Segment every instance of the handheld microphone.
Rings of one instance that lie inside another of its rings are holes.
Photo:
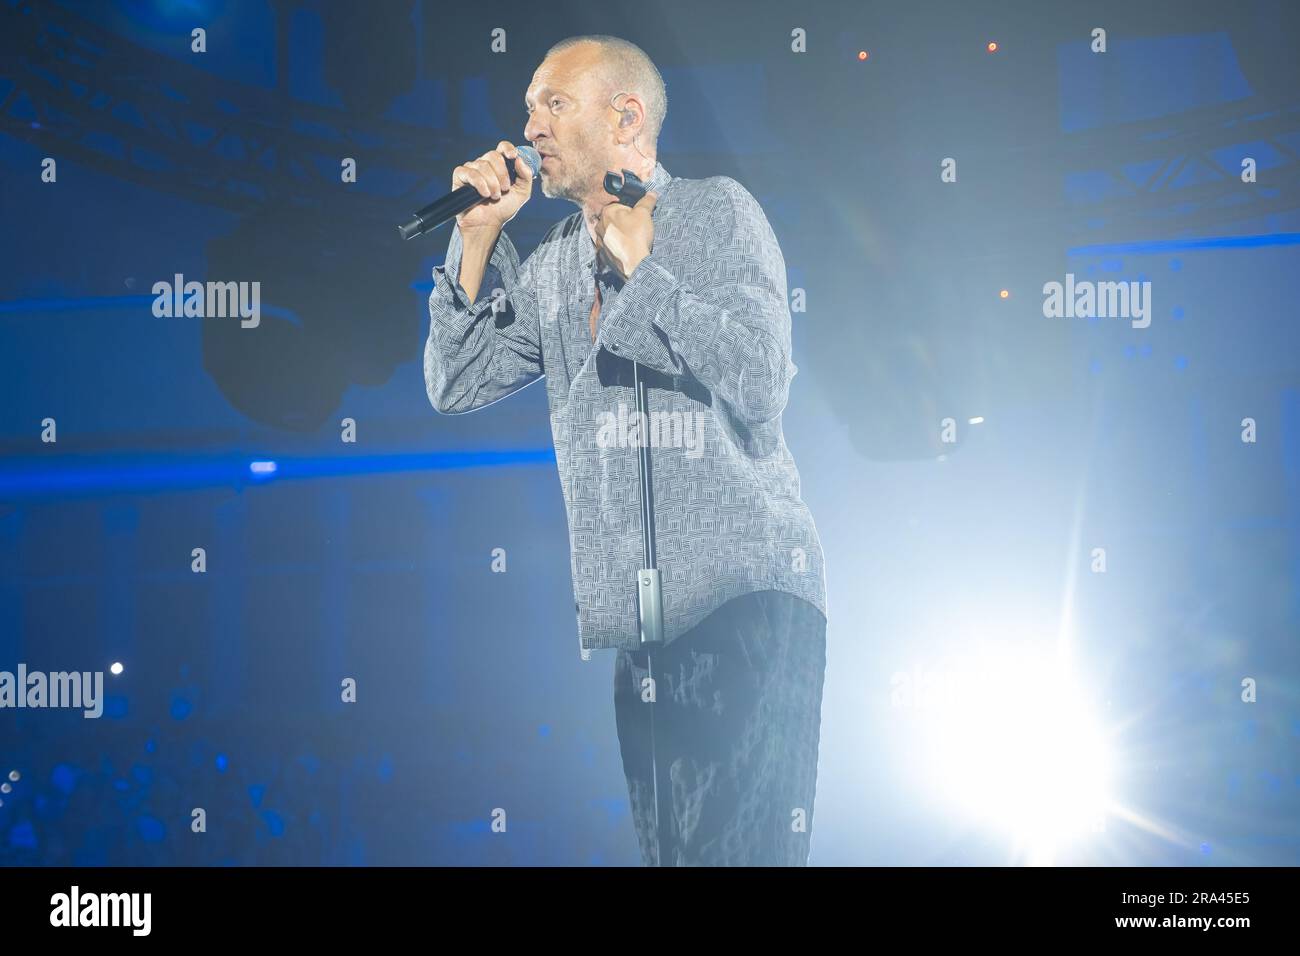
[[[409,221],[399,226],[399,234],[405,240],[430,232],[485,199],[473,185],[466,184],[415,212]],[[517,152],[536,178],[540,171],[541,158],[537,150],[529,146],[519,146]],[[514,160],[506,160],[508,177],[513,184],[516,178]]]

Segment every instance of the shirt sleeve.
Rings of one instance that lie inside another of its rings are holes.
[[[613,353],[669,375],[692,374],[743,423],[751,427],[777,418],[787,403],[790,382],[797,370],[791,359],[791,329],[784,262],[777,240],[757,201],[738,181],[722,176],[719,196],[699,220],[706,233],[698,263],[679,270],[687,277],[683,280],[653,251],[638,264],[610,308],[600,316],[600,344]]]
[[[539,378],[543,373],[534,272],[538,252],[544,247],[550,234],[521,266],[516,249],[504,230],[499,235],[483,277],[477,300],[470,304],[458,280],[464,243],[458,226],[454,224],[444,265],[433,268],[434,288],[429,298],[430,326],[424,354],[424,370],[427,393],[434,408],[447,415],[468,412],[501,399]]]

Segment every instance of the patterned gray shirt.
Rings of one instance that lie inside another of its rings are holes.
[[[638,471],[640,441],[651,445],[657,555],[663,591],[664,640],[672,642],[728,600],[752,591],[775,589],[794,594],[826,613],[823,554],[812,516],[801,498],[800,477],[783,438],[781,416],[796,367],[791,360],[791,323],[783,255],[760,205],[740,183],[724,175],[697,180],[673,177],[658,162],[647,187],[657,193],[652,251],[626,280],[599,260],[580,210],[554,225],[523,263],[504,229],[496,243],[475,303],[468,303],[458,281],[463,239],[454,225],[444,266],[435,268],[424,369],[429,400],[442,414],[464,413],[492,403],[544,376],[559,475],[567,512],[580,649],[638,647],[637,572],[643,563]],[[631,362],[640,362],[649,384],[648,423],[637,420]],[[589,324],[598,282],[602,291],[597,340],[593,344]]]

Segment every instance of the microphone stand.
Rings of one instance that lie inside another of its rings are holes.
[[[661,583],[657,563],[651,458],[649,442],[649,389],[640,364],[633,360],[632,367],[638,427],[638,470],[643,546],[643,566],[637,574],[637,597],[641,648],[645,651],[647,672],[652,690],[649,726],[655,826],[657,840],[656,865],[662,867],[671,850],[672,840],[662,824],[672,819],[671,803],[663,805],[670,797],[670,787],[660,787],[660,775],[656,754],[655,715],[658,689],[653,666],[655,651],[663,646],[663,620]],[[615,173],[606,173],[604,188],[626,206],[634,206],[648,190],[631,170],[623,169],[621,181]]]
[[[664,811],[663,802],[670,797],[670,787],[661,788],[655,748],[655,714],[658,690],[653,663],[655,649],[663,646],[662,593],[657,561],[651,461],[647,432],[649,427],[647,381],[642,377],[640,363],[633,362],[633,382],[636,399],[639,445],[638,463],[643,541],[643,567],[637,574],[637,589],[641,647],[645,650],[647,672],[652,690],[650,717],[650,746],[657,843],[657,865],[662,867],[672,843],[662,824],[672,819],[671,802]]]

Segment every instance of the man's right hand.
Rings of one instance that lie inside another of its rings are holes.
[[[485,199],[457,216],[456,220],[461,231],[484,230],[495,235],[512,219],[531,196],[533,177],[530,167],[518,156],[516,147],[508,141],[501,141],[496,148],[469,162],[453,169],[452,190],[465,185],[473,185]],[[516,176],[513,186],[507,174],[506,162],[513,162]]]

